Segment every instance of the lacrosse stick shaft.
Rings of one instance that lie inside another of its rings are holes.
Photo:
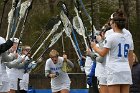
[[[69,37],[73,46],[78,57],[79,60],[80,58],[80,54],[79,54],[76,46],[72,38],[73,37]]]
[[[45,43],[51,35],[50,33],[44,40],[41,44],[37,49],[34,54],[33,54],[31,58],[33,58],[41,48]]]
[[[31,52],[33,48],[38,42],[47,31],[45,29],[38,38],[33,44],[31,47],[30,51],[28,51],[28,52],[25,56],[25,57]],[[47,24],[47,26],[50,24],[51,20],[55,20],[54,19],[50,19]],[[43,30],[43,29],[42,28],[42,30]]]
[[[93,20],[93,0],[91,0],[91,11],[92,21],[91,25],[92,31],[92,40],[94,40],[94,33]]]
[[[23,36],[23,33],[25,28],[25,24],[26,24],[29,13],[30,9],[31,11],[33,1],[31,1],[30,4],[26,10],[25,9],[24,19],[21,31],[20,33],[18,45],[16,51],[17,53],[19,45]],[[12,38],[14,38],[18,28],[18,26],[16,30],[14,33]],[[19,22],[20,23],[20,22],[22,18],[21,16]],[[18,24],[18,25],[19,25],[19,24]]]
[[[43,53],[38,57],[37,61],[44,55],[47,50],[55,44],[62,35],[62,34],[64,31],[65,30],[62,31],[58,34],[54,36],[57,36],[52,39],[50,44],[48,44],[46,50],[45,48],[45,52],[44,50]],[[31,58],[33,58],[32,56]]]
[[[60,20],[57,24],[56,23],[48,36],[47,36],[38,48],[32,56],[31,58],[33,58],[41,48],[45,43],[50,36],[59,28],[57,27],[61,24]]]
[[[65,50],[64,43],[64,39],[63,38],[64,38],[62,33],[62,43],[63,53],[64,54],[65,54]]]
[[[83,0],[79,0],[82,7],[85,14],[88,18],[90,22],[91,25],[92,23],[92,19],[89,14],[88,14],[84,5],[82,1]]]

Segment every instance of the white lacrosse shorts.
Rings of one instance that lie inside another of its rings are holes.
[[[17,90],[17,81],[14,81],[10,80],[9,83],[9,89],[16,90]]]
[[[9,90],[9,82],[3,81],[2,80],[2,85],[0,87],[0,92],[8,92]]]
[[[20,84],[20,90],[26,90],[27,92],[28,88],[28,83],[24,82],[20,82],[19,86]]]
[[[52,86],[51,84],[51,86],[52,92],[56,92],[60,91],[64,89],[70,90],[70,83],[64,83],[60,85],[55,86],[57,85]]]
[[[122,84],[132,84],[132,80],[131,73],[130,71],[123,71],[121,72],[117,72],[111,73],[113,72],[108,73],[107,78],[107,85],[111,85]]]
[[[107,85],[107,77],[97,77],[99,85]]]

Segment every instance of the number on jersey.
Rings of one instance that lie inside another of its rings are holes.
[[[118,45],[119,48],[118,57],[123,57],[121,56],[127,57],[128,55],[128,51],[129,53],[128,49],[129,51],[129,44],[124,44],[123,46],[120,42]],[[122,46],[124,49],[124,51],[122,51]]]

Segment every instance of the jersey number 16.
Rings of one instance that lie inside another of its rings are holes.
[[[128,56],[129,44],[124,44],[123,46],[120,42],[118,45],[119,48],[118,57],[120,57],[124,56],[126,58]],[[123,47],[124,49],[123,50],[125,51],[122,51],[122,49]]]

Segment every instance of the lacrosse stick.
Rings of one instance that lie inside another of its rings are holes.
[[[68,73],[66,72],[71,72],[72,69],[67,62],[68,61],[64,59],[63,64],[61,69],[63,70],[61,71]],[[65,50],[64,47],[65,49],[64,45],[63,34],[62,35],[62,44],[63,50],[63,54],[65,54]]]
[[[79,32],[83,33],[83,35],[84,35],[83,38],[86,38],[87,39],[87,42],[86,41],[85,39],[86,49],[88,49],[88,47],[87,44],[89,45],[89,47],[92,52],[91,44],[90,44],[90,39],[89,39],[89,36],[87,35],[87,30],[86,27],[84,26],[84,24],[83,24],[83,18],[81,13],[80,7],[79,7],[79,1],[78,0],[74,0],[74,3],[75,3],[75,9],[74,9],[76,13],[78,15],[75,17],[75,19],[73,19],[73,25],[74,25],[75,29],[79,30]],[[82,35],[82,34],[79,33],[79,34]],[[85,37],[85,36],[87,36]],[[86,33],[85,32],[86,32]],[[85,34],[86,34],[86,35]],[[88,43],[87,43],[88,42]]]
[[[82,21],[80,17],[79,16],[77,8],[75,7],[74,9],[76,13],[77,17],[76,15],[73,19],[73,25],[76,30],[80,36],[81,34],[84,40],[85,46],[86,44],[86,50],[88,47],[85,34],[85,29]]]
[[[53,28],[50,33],[44,40],[35,52],[32,56],[31,58],[33,58],[41,48],[45,43],[50,36],[56,31],[61,23],[61,21],[58,22],[58,23],[53,26]]]
[[[93,24],[93,4],[92,0],[91,1],[91,8],[92,14],[92,18],[90,17],[86,10],[82,1],[83,0],[79,0],[82,7],[84,11],[84,12],[88,18],[90,22],[92,29],[92,41],[94,38],[94,34],[97,32],[94,25]],[[92,77],[93,79],[94,84],[92,85],[94,85],[93,88],[94,91],[92,92],[99,93],[97,86],[97,78],[94,76]],[[96,65],[95,61],[93,64]],[[95,69],[95,67],[92,68]],[[94,31],[94,32],[93,33],[93,31]],[[90,43],[89,42],[89,44],[90,44]],[[91,49],[91,51],[92,51],[92,50]]]
[[[63,12],[65,16],[66,13],[67,15],[66,14],[67,19],[65,20],[69,21],[68,28],[72,30],[69,31],[71,31],[74,38],[75,44],[77,49],[80,56],[81,58],[82,54],[79,47],[77,39],[76,40],[75,30],[68,17],[68,12],[67,13]],[[63,9],[61,10],[65,11],[69,11],[68,10],[65,3],[63,3],[62,6]]]
[[[16,31],[14,33],[12,38],[14,38],[16,33],[21,20],[22,20],[23,17],[24,19],[21,31],[20,33],[18,45],[16,51],[17,52],[19,45],[23,36],[23,33],[27,19],[27,18],[29,14],[30,9],[31,11],[33,0],[27,0],[29,1],[25,1],[25,2],[21,4],[20,14],[19,21],[18,22]]]
[[[5,7],[8,1],[9,0],[3,0],[4,4],[3,6],[1,18],[0,23],[0,29],[1,31],[1,27],[3,20],[4,13],[5,11]]]
[[[11,33],[14,28],[15,23],[16,19],[17,15],[18,17],[18,12],[19,6],[18,6],[21,2],[21,0],[13,0],[12,4],[12,8],[9,13],[8,16],[8,24],[9,22],[7,30],[6,40],[8,40],[10,37]]]
[[[89,21],[92,27],[92,38],[94,38],[94,34],[98,33],[98,32],[93,24],[93,18],[92,19],[91,17],[86,10],[84,5],[82,1],[83,0],[79,0],[79,4],[80,4],[83,10]],[[93,17],[93,4],[92,0],[91,1],[91,5],[92,13],[92,17]],[[94,32],[93,33],[93,31],[94,31]]]
[[[73,26],[69,20],[67,16],[69,15],[65,15],[64,10],[67,11],[67,8],[65,4],[63,2],[61,6],[62,8],[61,16],[62,15],[65,17],[61,17],[62,22],[65,22],[63,23],[66,30],[65,32],[67,33],[69,30],[69,35],[72,30],[72,34],[74,38],[75,44],[74,45],[76,46],[73,46],[77,48],[74,50],[78,51],[76,53],[78,52],[79,57],[80,61],[80,66],[82,71],[84,71],[84,70],[83,66],[84,62],[80,60],[82,59],[82,54],[79,47],[78,42],[75,35],[74,31],[74,27]],[[69,24],[66,24],[66,21],[69,21]],[[68,30],[66,29],[69,28]],[[67,12],[67,14],[68,14],[68,13]],[[64,18],[66,19],[63,19]]]
[[[67,16],[68,16],[68,11],[66,6],[65,3],[62,3],[61,8],[62,6],[62,10],[60,14],[61,18],[62,21],[66,30],[65,31],[67,35],[68,33],[68,36],[71,36],[71,32],[74,38],[75,43],[75,47],[78,49],[75,49],[79,52],[78,53],[80,56],[80,58],[82,54],[81,54],[79,46],[75,35],[73,26]],[[66,14],[67,14],[67,15],[66,16]],[[72,38],[71,37],[71,39],[72,39]]]
[[[65,31],[63,30],[59,33],[55,34],[51,40],[50,44],[48,44],[47,48],[46,48],[44,52],[43,50],[43,53],[37,58],[36,62],[38,62],[38,59],[39,61],[41,57],[42,59],[42,57],[48,49],[54,45],[59,39],[62,35],[62,33]]]
[[[71,36],[71,29],[67,27],[72,25],[68,25],[70,24],[69,20],[68,20],[66,15],[65,15],[63,11],[61,11],[60,16],[61,20],[63,23],[63,24],[65,31],[66,35],[70,38],[72,45],[73,46],[78,57],[80,60],[80,56],[78,52],[75,44]]]
[[[42,39],[42,36],[48,31],[46,30],[50,30],[53,26],[55,21],[57,21],[56,18],[53,18],[49,19],[49,20],[46,26],[45,25],[45,29],[38,38],[33,44],[31,47],[31,48],[28,52],[25,57],[32,51],[33,47],[37,44],[40,39],[41,37]],[[42,30],[43,30],[43,29],[42,28]]]
[[[28,13],[30,13],[28,12],[30,8],[31,5],[31,1],[28,0],[28,1],[26,1],[21,4],[21,7],[19,12],[19,19],[15,30],[12,37],[12,40],[15,36],[21,21],[24,17],[23,26],[22,26],[21,34],[20,34],[20,37],[23,37],[21,35],[23,32],[26,21],[27,20]],[[20,42],[20,39],[19,39],[19,42]],[[25,18],[24,18],[25,17]]]

